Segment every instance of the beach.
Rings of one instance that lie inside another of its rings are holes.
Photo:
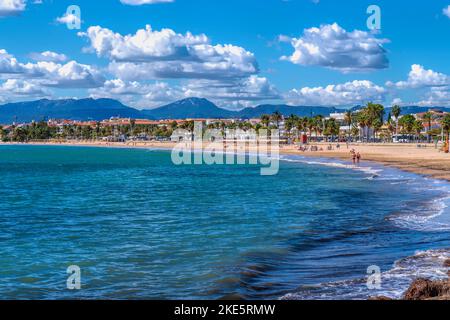
[[[446,154],[437,149],[434,144],[421,144],[420,148],[415,144],[348,144],[341,144],[339,149],[336,143],[331,144],[334,150],[327,150],[329,143],[312,144],[317,146],[320,151],[313,152],[309,151],[305,152],[299,151],[297,146],[292,145],[280,147],[280,154],[289,155],[298,155],[307,157],[334,158],[351,162],[352,158],[350,152],[353,149],[361,154],[362,158],[362,162],[371,161],[379,163],[389,167],[393,167],[401,170],[427,176],[438,179],[450,181],[450,154]],[[127,143],[91,141],[78,141],[76,142],[33,142],[27,144],[42,145],[88,146],[97,147],[138,148],[171,149],[178,145],[174,142],[159,142],[155,141],[147,142],[129,142]],[[247,151],[251,152],[257,149],[250,147]],[[226,148],[230,150],[232,146]]]

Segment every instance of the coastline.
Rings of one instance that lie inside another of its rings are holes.
[[[350,150],[354,149],[362,154],[362,162],[369,161],[377,163],[382,165],[425,176],[440,180],[444,180],[450,182],[450,155],[439,151],[433,144],[424,145],[420,148],[412,144],[351,144],[347,147],[344,143],[339,150],[333,143],[333,150],[329,151],[305,152],[299,151],[296,146],[280,146],[280,155],[294,155],[307,157],[335,159],[343,160],[351,162]],[[164,149],[169,150],[175,147],[176,143],[172,142],[132,142],[128,143],[79,141],[80,142],[42,142],[20,143],[0,143],[0,145],[39,145],[93,147],[125,148],[148,149]],[[314,144],[326,151],[329,144],[326,143]],[[256,151],[250,148],[248,151]]]

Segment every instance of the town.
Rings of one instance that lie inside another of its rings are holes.
[[[177,135],[178,128],[193,133],[195,122],[202,122],[205,129],[214,129],[221,130],[225,139],[228,131],[238,132],[234,139],[242,140],[249,139],[247,132],[265,129],[271,130],[278,129],[280,136],[280,143],[285,144],[320,142],[335,142],[384,143],[388,142],[403,143],[444,143],[449,133],[450,127],[450,114],[437,109],[431,109],[427,112],[415,114],[402,114],[402,108],[395,105],[387,116],[383,105],[369,103],[366,107],[359,110],[332,114],[327,117],[319,115],[311,117],[301,117],[294,115],[286,116],[278,112],[255,119],[199,119],[165,120],[158,121],[143,119],[119,118],[114,117],[103,121],[82,121],[50,119],[45,121],[34,121],[30,123],[16,123],[0,126],[0,137],[3,142],[28,142],[51,141],[55,142],[70,141],[97,141],[131,143],[135,142],[156,141],[160,142],[169,141],[175,142],[190,140],[192,135]]]

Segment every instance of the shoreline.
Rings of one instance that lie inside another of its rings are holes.
[[[428,144],[419,149],[417,145],[409,144],[350,144],[348,148],[344,143],[339,150],[336,148],[336,144],[332,144],[333,150],[329,151],[305,152],[299,151],[297,146],[280,146],[280,155],[292,155],[316,158],[337,159],[352,162],[350,150],[354,149],[362,154],[362,162],[368,161],[373,162],[389,167],[416,174],[450,182],[450,154],[446,154],[436,149],[434,145]],[[171,150],[175,147],[176,143],[172,142],[133,142],[131,143],[79,141],[80,142],[41,142],[19,143],[0,143],[0,146],[5,145],[24,145],[47,146],[99,147],[108,148],[147,149]],[[325,143],[320,143],[315,145],[325,150],[331,144]],[[256,151],[250,148],[244,151]]]

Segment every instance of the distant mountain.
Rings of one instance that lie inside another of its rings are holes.
[[[11,103],[0,106],[0,123],[7,124],[15,121],[22,122],[40,121],[49,118],[57,119],[86,120],[93,120],[97,121],[107,119],[114,116],[137,118],[142,117],[142,113],[135,109],[126,106],[116,100],[108,99],[80,99],[52,100],[44,99],[42,100],[26,102]]]
[[[423,113],[428,111],[432,109],[435,109],[440,110],[446,112],[450,112],[450,108],[442,107],[430,107],[410,106],[403,106],[402,108],[401,106],[402,114],[403,115],[408,114],[412,114]],[[386,118],[390,112],[391,114],[392,108],[386,108],[385,110]]]
[[[238,114],[235,112],[217,107],[215,104],[206,99],[196,98],[187,98],[156,109],[148,110],[144,110],[142,113],[154,119],[160,120],[169,119],[194,119],[211,118],[218,119],[235,118]]]
[[[250,119],[254,118],[258,118],[265,114],[272,114],[278,111],[283,115],[288,116],[293,114],[302,117],[308,116],[308,117],[317,115],[328,116],[332,113],[339,112],[339,109],[332,107],[323,107],[301,106],[277,105],[261,105],[254,108],[247,108],[237,112],[239,118]]]
[[[83,121],[90,120],[98,121],[115,117],[158,120],[175,119],[195,119],[204,118],[225,119],[229,118],[240,119],[247,119],[258,118],[265,114],[272,114],[277,111],[286,116],[293,114],[304,117],[317,115],[328,116],[332,113],[343,112],[343,109],[332,107],[299,106],[279,105],[261,105],[254,108],[248,108],[238,111],[233,111],[220,108],[207,99],[195,98],[188,98],[151,110],[138,110],[124,105],[118,101],[111,99],[91,99],[41,100],[25,102],[11,103],[0,106],[0,123],[9,124],[15,121],[20,122],[28,122],[49,119],[66,119]],[[401,114],[413,114],[427,111],[431,109],[439,109],[450,113],[450,108],[409,106],[404,106]],[[357,111],[363,107],[357,106],[350,110]],[[386,119],[391,110],[391,108],[386,108]]]

